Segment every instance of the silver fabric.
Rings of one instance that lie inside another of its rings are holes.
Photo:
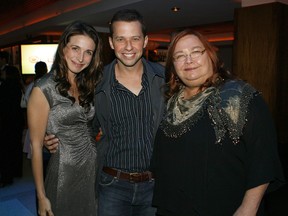
[[[55,216],[78,216],[83,215],[88,216],[97,215],[97,211],[95,191],[96,168],[96,150],[95,141],[91,135],[91,121],[94,115],[94,109],[93,105],[88,114],[81,106],[76,103],[73,104],[71,100],[59,94],[55,87],[55,83],[52,78],[52,74],[49,74],[39,81],[36,85],[41,88],[47,99],[50,105],[50,110],[47,128],[47,133],[55,134],[59,139],[59,147],[56,153],[51,156],[48,167],[45,182],[45,187],[47,196],[50,200]]]

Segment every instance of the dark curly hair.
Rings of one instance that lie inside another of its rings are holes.
[[[167,100],[171,97],[176,93],[180,91],[181,87],[185,84],[179,80],[175,70],[173,56],[175,49],[176,45],[180,39],[188,35],[194,35],[200,40],[204,47],[212,63],[213,70],[213,74],[202,86],[202,88],[219,85],[220,81],[228,79],[233,79],[237,77],[229,71],[224,68],[224,64],[218,59],[217,52],[217,48],[212,45],[200,32],[195,31],[192,29],[186,29],[176,34],[174,37],[173,37],[168,49],[167,58],[165,69],[166,77],[165,92],[165,96]]]
[[[83,22],[79,21],[76,21],[67,26],[60,38],[54,61],[52,66],[51,71],[55,73],[54,81],[57,83],[56,87],[61,95],[68,98],[74,102],[76,98],[69,96],[68,91],[71,86],[68,80],[68,68],[67,63],[65,59],[63,50],[69,42],[71,37],[77,35],[87,35],[94,41],[95,45],[95,50],[91,61],[88,67],[86,68],[80,73],[76,75],[76,83],[79,93],[79,104],[87,110],[91,109],[90,108],[90,103],[93,103],[95,87],[97,83],[101,80],[102,76],[102,72],[103,66],[101,55],[102,47],[102,43],[100,38],[97,32],[94,27]]]

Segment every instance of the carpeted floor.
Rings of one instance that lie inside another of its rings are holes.
[[[37,216],[36,211],[35,190],[31,170],[30,160],[24,157],[23,164],[23,177],[18,179],[14,179],[14,183],[13,184],[0,189],[0,216]]]

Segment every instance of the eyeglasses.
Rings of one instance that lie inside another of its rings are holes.
[[[205,49],[201,51],[200,50],[196,50],[189,53],[190,54],[179,53],[177,54],[173,57],[175,62],[183,62],[187,61],[188,57],[188,55],[191,59],[195,59],[203,55],[203,53],[207,50]]]

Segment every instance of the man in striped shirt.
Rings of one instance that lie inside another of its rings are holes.
[[[146,33],[146,28],[142,17],[136,10],[121,10],[113,16],[110,27],[110,35],[109,39],[110,47],[114,50],[116,58],[113,62],[106,66],[103,73],[103,81],[96,87],[95,116],[95,128],[101,128],[103,136],[98,144],[98,153],[100,174],[100,178],[98,187],[99,195],[99,202],[98,209],[99,216],[122,215],[128,216],[137,215],[149,216],[155,215],[155,209],[151,205],[152,200],[154,183],[152,173],[148,172],[153,146],[154,137],[160,122],[164,105],[162,95],[160,89],[164,82],[164,71],[162,66],[158,64],[149,62],[142,58],[143,50],[146,46],[148,42],[148,37]]]

